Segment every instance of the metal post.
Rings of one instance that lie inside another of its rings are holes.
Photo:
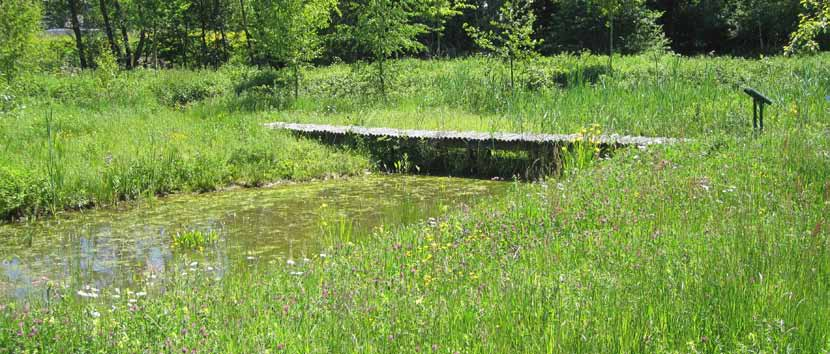
[[[757,100],[753,100],[753,128],[754,130],[757,129],[758,109],[758,105]]]
[[[763,131],[764,129],[764,105],[763,103],[759,103],[760,107],[760,116],[759,114],[760,130]]]

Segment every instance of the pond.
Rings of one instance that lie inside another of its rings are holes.
[[[331,227],[349,226],[356,242],[380,225],[392,227],[440,216],[464,204],[474,203],[486,197],[503,194],[510,188],[511,183],[441,177],[398,176],[371,176],[351,179],[280,185],[262,189],[243,189],[200,195],[184,195],[158,200],[148,205],[138,203],[127,210],[94,210],[27,225],[7,225],[0,227],[0,298],[22,298],[42,295],[51,287],[77,289],[90,294],[104,288],[140,289],[149,283],[158,281],[171,272],[197,271],[214,273],[218,278],[235,263],[248,261],[267,262],[298,262],[321,255],[324,236]],[[217,234],[218,240],[198,251],[172,247],[172,236],[190,230]]]

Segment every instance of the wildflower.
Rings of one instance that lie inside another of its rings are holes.
[[[198,266],[198,262],[194,262],[196,261],[193,262],[189,264],[191,265],[189,265],[191,268],[196,267]]]
[[[253,256],[249,256],[245,259],[250,260],[254,260],[257,259]]]
[[[293,271],[289,273],[290,275],[295,276],[301,276],[305,273],[303,272],[297,271]]]
[[[95,312],[94,310],[89,313],[91,317],[95,318],[99,318],[100,317],[100,313],[96,311]]]
[[[138,297],[143,297],[147,295],[147,293],[145,292],[138,292],[134,294]]]
[[[83,290],[78,290],[77,295],[78,295],[85,298],[97,298],[99,294],[91,292],[87,292]]]
[[[294,260],[290,259],[289,258],[286,262],[287,265],[289,266],[293,266],[297,263]]]

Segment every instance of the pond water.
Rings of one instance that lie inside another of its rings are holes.
[[[149,205],[137,205],[125,211],[104,210],[90,211],[28,225],[7,225],[0,227],[0,297],[22,298],[44,294],[47,287],[90,289],[118,288],[139,289],[173,271],[197,271],[212,272],[219,276],[233,264],[250,260],[275,262],[298,262],[318,256],[322,249],[325,230],[349,224],[356,239],[380,225],[395,226],[439,216],[463,204],[475,203],[482,198],[505,193],[510,187],[510,183],[440,177],[391,176],[371,176],[362,178],[284,185],[263,189],[244,189],[194,196],[178,196],[157,201]],[[173,235],[189,230],[215,232],[220,238],[200,251],[186,250],[171,246]]]

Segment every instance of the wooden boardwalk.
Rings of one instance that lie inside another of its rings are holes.
[[[576,134],[566,135],[555,134],[509,133],[496,132],[490,133],[478,132],[410,130],[383,128],[375,128],[355,126],[344,126],[301,124],[277,122],[266,124],[269,129],[288,130],[304,136],[317,138],[333,143],[337,143],[345,139],[356,136],[371,138],[422,141],[436,146],[445,147],[474,148],[494,150],[531,150],[553,146],[566,146],[571,145],[580,140],[580,136]],[[684,140],[671,138],[610,135],[603,135],[591,140],[604,147],[646,146],[664,144],[674,144]]]

